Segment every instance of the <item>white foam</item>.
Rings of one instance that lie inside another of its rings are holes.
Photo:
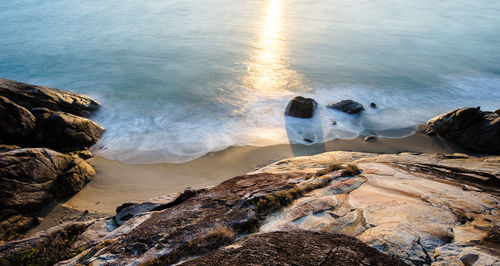
[[[180,163],[198,158],[209,152],[219,151],[231,146],[255,145],[260,146],[287,143],[313,144],[339,139],[351,139],[361,135],[375,135],[388,138],[399,138],[413,134],[416,130],[416,125],[425,123],[428,119],[445,112],[459,107],[481,105],[484,110],[495,110],[500,100],[500,78],[482,75],[468,76],[447,76],[434,88],[424,91],[393,88],[381,88],[359,85],[349,85],[333,87],[321,86],[299,94],[316,99],[319,106],[313,119],[303,119],[284,116],[285,107],[293,95],[289,93],[282,96],[262,97],[258,94],[242,95],[231,100],[230,104],[222,102],[232,108],[214,108],[214,106],[186,106],[170,103],[143,105],[131,102],[111,102],[101,98],[104,107],[95,118],[98,122],[108,128],[102,140],[92,149],[98,154],[108,158],[130,163],[144,163],[165,162]],[[330,102],[343,99],[353,99],[363,104],[366,110],[358,115],[350,115],[324,107]],[[378,104],[376,109],[370,107],[371,102]],[[336,125],[332,125],[332,120],[336,121]]]

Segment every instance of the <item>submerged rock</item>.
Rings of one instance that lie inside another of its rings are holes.
[[[89,148],[99,140],[104,132],[104,130],[101,126],[89,119],[62,112],[55,112],[45,108],[36,108],[32,110],[37,120],[37,124],[36,131],[33,137],[34,141],[39,145],[67,151],[81,150]]]
[[[296,96],[298,97],[293,98],[288,104],[285,111],[285,115],[302,118],[309,118],[313,117],[317,104],[315,100],[310,98],[305,98],[301,96]]]
[[[478,108],[463,108],[454,110],[436,117],[428,121],[428,124],[432,130],[434,132],[450,140],[455,142],[465,148],[475,151],[487,153],[500,154],[500,115],[493,112],[484,112]]]
[[[216,251],[181,264],[179,265],[291,265],[401,265],[407,265],[399,259],[380,253],[376,249],[371,248],[355,238],[340,234],[335,234],[296,230],[296,231],[255,234],[244,238],[231,245],[227,246]]]
[[[35,117],[25,108],[16,104],[8,99],[4,97],[0,96],[0,141],[6,141],[13,140],[25,137],[29,135],[34,130],[35,126]]]
[[[364,109],[363,105],[359,103],[352,100],[344,100],[337,102],[333,102],[327,105],[328,108],[336,109],[349,114],[355,114],[360,112],[364,110]]]
[[[41,107],[47,108],[56,111],[60,111],[70,113],[76,115],[88,116],[92,113],[99,109],[100,105],[98,102],[84,95],[47,87],[28,84],[0,78],[0,96],[4,96],[17,104],[22,106],[30,110],[34,108]]]

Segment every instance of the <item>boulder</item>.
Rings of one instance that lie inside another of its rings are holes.
[[[364,110],[364,109],[363,105],[359,103],[352,100],[341,100],[343,101],[333,102],[327,105],[327,107],[341,111],[350,114],[355,114],[360,112]]]
[[[358,240],[347,235],[315,232],[300,230],[286,232],[276,232],[251,235],[240,240],[231,245],[195,259],[179,264],[182,265],[407,265],[403,261],[381,253]]]
[[[39,107],[44,107],[56,111],[60,111],[70,113],[75,115],[88,116],[95,111],[99,109],[100,104],[96,101],[87,96],[47,87],[28,84],[0,78],[0,95],[8,98],[12,101],[30,110]]]
[[[302,118],[310,118],[314,115],[314,111],[317,106],[317,102],[313,99],[309,98],[305,98],[301,96],[296,96],[298,97],[293,98],[288,104],[285,111],[285,115]]]
[[[88,163],[81,159],[72,157],[46,148],[28,148],[26,149],[20,149],[4,152],[0,152],[0,209],[14,209],[22,212],[31,210],[36,211],[50,201],[54,199],[62,199],[67,196],[78,192],[92,177],[96,173]]]
[[[89,119],[67,113],[54,111],[44,108],[36,108],[32,110],[37,120],[37,124],[36,131],[33,137],[37,145],[54,148],[59,150],[70,151],[87,149],[98,141],[104,132],[104,128]]]
[[[463,147],[474,151],[486,153],[499,154],[500,152],[500,115],[494,112],[482,112],[479,107],[476,108],[463,108],[454,110],[436,117],[428,121],[428,124],[432,130],[434,132],[450,140],[455,142]]]
[[[95,173],[92,167],[83,160],[48,149],[42,148],[6,150],[0,153],[0,240],[11,240],[22,236],[27,231],[38,223],[38,211],[54,200],[60,200],[81,190],[85,183],[89,181]]]
[[[34,130],[35,126],[35,117],[25,108],[16,104],[8,99],[4,97],[0,96],[0,140],[7,141],[14,139],[22,138],[27,136]]]

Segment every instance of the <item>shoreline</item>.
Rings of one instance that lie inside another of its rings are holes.
[[[236,147],[231,147],[222,151],[210,153],[195,160],[184,163],[129,164],[97,156],[87,161],[96,169],[96,175],[82,190],[67,200],[47,207],[45,216],[38,226],[29,231],[26,235],[29,236],[58,224],[70,221],[83,221],[100,217],[114,216],[116,207],[126,202],[139,203],[160,196],[183,191],[186,187],[199,188],[214,186],[232,177],[245,174],[256,169],[286,158],[311,155],[331,151],[349,151],[375,153],[397,153],[404,152],[427,153],[470,153],[437,135],[428,136],[424,132],[427,126],[421,125],[415,134],[404,138],[392,139],[386,139],[382,138],[371,141],[364,141],[362,136],[348,140],[335,140],[323,144],[303,145],[284,144],[261,147],[248,146]]]

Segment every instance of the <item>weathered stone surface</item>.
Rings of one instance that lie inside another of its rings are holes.
[[[25,216],[20,214],[14,210],[2,210],[3,213],[0,217],[0,242],[13,240],[21,238],[24,234],[27,231],[38,224],[39,222],[38,218],[34,217]]]
[[[313,117],[317,104],[315,100],[310,98],[305,98],[301,96],[296,96],[298,97],[293,98],[288,104],[285,111],[285,115],[302,118],[309,118]]]
[[[270,215],[259,230],[263,232],[303,229],[349,234],[384,253],[396,256],[411,264],[447,263],[454,260],[464,264],[463,258],[475,258],[489,265],[500,264],[500,254],[492,251],[498,248],[499,241],[494,237],[487,238],[500,226],[500,214],[498,210],[500,202],[500,157],[475,158],[464,155],[447,156],[402,154],[398,155],[380,155],[359,153],[333,152],[310,157],[301,157],[285,160],[268,166],[255,173],[280,173],[292,171],[298,168],[316,168],[330,161],[354,163],[364,170],[358,177],[347,177],[335,180],[323,188],[315,190],[298,199],[278,215]]]
[[[28,84],[0,78],[0,96],[4,96],[17,104],[22,106],[30,110],[39,107],[44,107],[56,111],[60,111],[70,113],[76,115],[88,116],[95,111],[99,109],[100,105],[99,103],[89,97],[74,93],[47,87]]]
[[[91,179],[95,172],[84,160],[78,159],[44,148],[35,148],[31,149],[19,149],[0,153],[0,207],[21,210],[37,208],[41,206],[49,200],[56,198],[61,198],[75,193],[81,189],[83,185]]]
[[[330,255],[341,259],[358,258],[366,264],[377,263],[369,260],[381,255],[366,255],[358,244],[340,245],[331,243],[323,248],[323,235],[330,233],[343,233],[354,237],[381,252],[415,265],[478,264],[494,265],[500,263],[499,242],[500,215],[498,209],[500,202],[500,157],[491,156],[479,158],[460,154],[446,155],[412,154],[384,155],[349,152],[331,152],[309,157],[299,157],[274,163],[249,174],[230,179],[213,188],[186,197],[174,195],[157,200],[163,203],[153,208],[155,200],[142,204],[126,204],[116,210],[120,215],[131,216],[118,228],[113,218],[96,220],[64,246],[64,250],[85,249],[84,253],[59,264],[64,265],[90,264],[115,265],[148,263],[152,264],[197,263],[203,258],[209,264],[228,254],[233,254],[234,258],[228,257],[227,263],[245,264],[254,262],[253,254],[259,254],[271,263],[293,264],[302,258],[315,265],[316,259],[301,256],[300,249],[328,260]],[[319,231],[318,236],[301,237],[312,233],[281,233],[253,235],[233,244],[237,237],[257,230],[263,233],[300,230]],[[361,174],[352,176],[337,164],[347,165],[353,163],[363,170]],[[36,238],[26,242],[6,243],[11,250],[22,250],[29,243],[36,243]],[[298,246],[290,247],[294,254],[286,253],[288,242]],[[13,253],[0,246],[0,255]],[[192,256],[207,255],[191,261]],[[277,242],[288,237],[294,240]],[[341,242],[349,238],[341,237]],[[206,254],[218,249],[216,253]],[[274,252],[279,254],[275,259]]]
[[[57,226],[54,227],[48,230],[37,234],[30,238],[10,242],[0,245],[0,258],[3,265],[52,265],[62,259],[64,259],[73,252],[76,254],[81,251],[70,248],[71,244],[91,225],[95,223],[95,221],[90,222],[76,223],[69,223]]]
[[[340,234],[325,233],[297,230],[297,231],[256,234],[246,237],[230,245],[208,254],[180,264],[181,265],[407,265],[400,260],[378,252],[374,249],[369,247],[362,242],[352,237]]]
[[[0,140],[5,141],[15,140],[21,138],[28,136],[35,128],[35,117],[25,108],[14,103],[8,99],[4,97],[0,96]]]
[[[104,128],[92,121],[88,119],[70,114],[61,112],[54,112],[45,108],[36,108],[32,110],[37,120],[37,125],[35,134],[33,136],[34,141],[39,145],[46,147],[54,148],[59,150],[70,151],[87,149],[98,141],[104,132]]]
[[[341,100],[343,101],[333,102],[327,105],[327,107],[341,111],[350,114],[355,114],[360,112],[364,110],[364,109],[363,105],[359,103],[352,100]]]
[[[436,117],[428,121],[428,124],[434,132],[446,138],[451,140],[464,147],[471,150],[485,153],[500,154],[500,115],[493,112],[482,112],[479,108],[465,108],[457,109]]]
[[[29,229],[35,223],[27,220],[34,219],[33,215],[53,199],[62,199],[67,196],[78,192],[86,182],[88,182],[95,173],[92,167],[83,160],[59,153],[52,150],[41,148],[33,148],[31,149],[18,149],[2,152],[0,152],[0,206],[2,226],[19,228],[17,230],[9,229],[3,230],[4,239],[11,239],[20,235]]]

